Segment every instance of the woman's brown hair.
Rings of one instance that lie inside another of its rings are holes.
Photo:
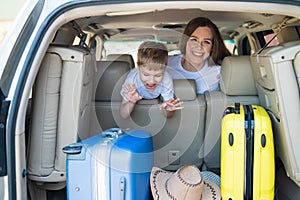
[[[186,48],[187,42],[189,38],[195,30],[199,27],[209,27],[212,32],[213,38],[212,43],[212,48],[210,56],[214,63],[220,65],[224,57],[232,55],[226,47],[219,31],[217,27],[212,21],[207,18],[203,17],[198,17],[193,19],[186,25],[180,43],[180,50],[182,54],[186,54]]]

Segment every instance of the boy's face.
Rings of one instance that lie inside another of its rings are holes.
[[[165,71],[165,69],[152,69],[146,65],[144,66],[142,66],[138,67],[138,72],[140,76],[141,81],[142,81],[145,86],[147,90],[152,91],[156,88],[159,83],[163,80],[163,76]]]

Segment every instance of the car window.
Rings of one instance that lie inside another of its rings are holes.
[[[107,56],[111,54],[131,54],[133,58],[135,63],[137,62],[137,54],[138,48],[143,41],[144,40],[139,40],[137,41],[105,41],[104,44],[104,48],[102,52],[102,56],[100,56],[104,59],[106,59]],[[168,55],[176,55],[180,53],[179,49],[178,48],[178,43],[172,43],[158,40],[154,40],[157,42],[161,42],[164,43],[167,47],[169,51]]]
[[[105,43],[104,41],[104,46],[101,57],[104,59],[106,59],[107,55],[114,54],[131,54],[133,58],[135,63],[137,62],[137,52],[139,45],[144,41],[106,41]]]
[[[144,41],[139,40],[137,41],[105,41],[104,44],[104,48],[102,52],[101,58],[106,59],[107,56],[111,54],[131,54],[136,64],[137,60],[137,53],[139,45]],[[178,43],[173,43],[162,41],[157,41],[164,43],[167,47],[169,51],[168,55],[176,55],[180,54],[180,49],[179,51]],[[235,47],[235,45],[234,40],[224,40],[224,42],[229,51],[234,55],[238,54],[237,53]]]
[[[270,33],[266,35],[264,35],[265,43],[268,44],[267,47],[276,46],[279,44],[278,39],[276,35],[276,33]]]
[[[273,30],[265,30],[267,31],[262,31],[255,33],[260,44],[260,46],[266,48],[266,47],[277,46],[279,44],[276,33],[273,32]]]
[[[235,43],[233,39],[227,39],[229,40],[224,40],[225,45],[229,51],[230,51],[232,55],[237,55]]]

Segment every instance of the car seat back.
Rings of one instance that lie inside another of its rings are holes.
[[[109,61],[125,61],[129,63],[131,68],[135,68],[135,63],[133,58],[131,54],[108,54],[106,60]]]
[[[205,132],[204,145],[204,166],[213,171],[218,173],[220,168],[220,154],[221,148],[220,144],[221,128],[221,124],[223,113],[227,106],[231,106],[236,103],[247,104],[259,104],[258,98],[252,71],[249,56],[229,56],[224,58],[223,63],[222,61],[220,91],[208,92],[205,93],[205,98],[207,103],[206,116]]]
[[[41,65],[33,88],[32,103],[32,121],[28,145],[28,165],[29,179],[42,183],[53,183],[65,182],[66,164],[66,156],[62,151],[63,147],[89,136],[89,132],[90,110],[93,85],[93,77],[95,66],[94,54],[84,48],[76,47],[49,46]],[[56,187],[60,187],[58,183]],[[54,183],[52,187],[55,188]]]
[[[271,117],[275,139],[276,153],[282,161],[288,176],[300,187],[300,137],[299,133],[300,127],[300,107],[299,84],[299,67],[300,41],[293,41],[273,47],[267,48],[258,54],[251,56],[251,61],[255,79],[257,84],[259,99],[262,105],[268,110]]]

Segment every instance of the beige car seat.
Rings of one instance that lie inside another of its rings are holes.
[[[108,54],[106,60],[109,61],[125,61],[129,63],[131,68],[135,68],[135,63],[133,58],[131,54]]]
[[[206,120],[205,128],[204,149],[204,167],[208,168],[208,169],[219,173],[220,165],[220,154],[221,148],[220,144],[221,128],[221,124],[223,113],[227,106],[232,106],[236,103],[247,104],[259,104],[258,98],[252,71],[249,56],[229,56],[225,57],[222,63],[221,74],[221,81],[220,85],[221,91],[209,92],[205,93],[206,103],[207,101]]]
[[[40,187],[50,187],[47,189],[60,189],[65,186],[66,174],[66,155],[62,152],[62,148],[67,145],[85,138],[89,136],[89,128],[91,100],[93,89],[93,76],[95,68],[95,59],[94,54],[90,53],[87,49],[79,47],[70,47],[50,46],[42,62],[33,88],[32,103],[32,121],[28,144],[28,178],[33,181],[39,182]]]

